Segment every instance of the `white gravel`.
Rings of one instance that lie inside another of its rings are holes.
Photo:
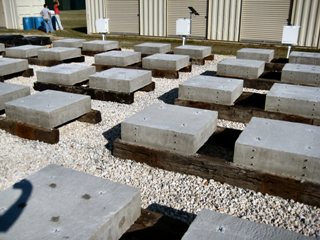
[[[25,140],[0,130],[0,190],[4,189],[23,178],[51,163],[58,164],[111,180],[137,187],[141,190],[143,208],[150,206],[153,209],[162,211],[166,214],[183,220],[187,222],[191,222],[194,213],[206,208],[237,216],[257,222],[270,224],[315,237],[320,236],[320,208],[310,206],[290,200],[285,200],[281,198],[262,194],[221,183],[212,180],[208,181],[198,177],[156,169],[130,160],[124,160],[116,158],[111,155],[110,148],[114,139],[119,136],[120,129],[119,124],[127,117],[141,110],[152,103],[163,101],[172,102],[175,95],[165,94],[171,90],[177,88],[178,84],[192,76],[197,75],[208,70],[216,70],[216,62],[227,56],[215,56],[215,60],[209,62],[204,66],[193,66],[193,73],[181,73],[180,78],[176,80],[162,79],[154,79],[157,88],[152,92],[139,92],[135,94],[135,102],[130,105],[92,100],[92,108],[102,112],[102,122],[95,125],[75,121],[60,128],[60,140],[58,144],[52,145],[36,141]],[[5,82],[21,84],[32,87],[36,77],[30,78],[19,77]],[[245,125],[226,121],[219,121],[219,125],[243,129]],[[88,64],[93,63],[93,57],[85,57]],[[44,68],[30,65],[35,71]]]

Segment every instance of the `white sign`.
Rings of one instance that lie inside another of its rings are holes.
[[[296,45],[298,43],[298,39],[299,35],[300,26],[285,26],[283,27],[282,42],[284,44],[289,44]]]
[[[108,18],[104,19],[106,18],[100,18],[102,19],[97,19],[96,22],[96,32],[101,33],[109,33],[109,20]]]
[[[176,20],[176,35],[186,36],[190,35],[190,27],[191,23],[190,19],[182,18]]]

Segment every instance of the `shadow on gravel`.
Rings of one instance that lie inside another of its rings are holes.
[[[171,90],[158,97],[158,99],[162,101],[167,104],[174,104],[175,99],[178,98],[178,88],[175,88]]]
[[[113,146],[113,142],[118,138],[121,136],[121,126],[122,125],[118,124],[116,125],[102,134],[104,137],[108,142],[105,146],[109,151],[112,151]]]
[[[199,75],[210,76],[216,76],[217,74],[217,72],[216,71],[212,71],[208,70],[204,72]]]

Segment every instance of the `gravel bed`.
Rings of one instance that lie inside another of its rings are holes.
[[[135,102],[130,105],[92,100],[92,108],[101,111],[102,117],[102,122],[96,125],[75,121],[60,128],[60,140],[58,144],[52,145],[37,141],[24,140],[0,130],[0,190],[5,189],[21,179],[51,163],[57,164],[118,182],[136,187],[141,190],[142,202],[142,207],[160,211],[168,215],[190,223],[193,219],[195,214],[203,208],[207,208],[257,222],[269,224],[315,237],[320,237],[320,208],[314,207],[290,200],[285,200],[278,197],[267,195],[217,182],[213,180],[208,181],[199,177],[166,171],[150,167],[146,165],[129,160],[118,159],[112,156],[110,150],[113,142],[120,134],[120,123],[127,117],[141,110],[152,103],[161,102],[173,103],[177,93],[176,89],[179,84],[192,76],[197,75],[205,71],[216,71],[216,62],[228,56],[222,56],[216,55],[214,61],[209,61],[203,66],[193,66],[192,73],[180,73],[180,78],[176,80],[162,79],[154,79],[157,88],[152,92],[136,92],[135,97]],[[37,76],[30,78],[19,77],[5,82],[21,84],[32,87]],[[219,126],[243,129],[246,125],[227,121],[218,120]],[[86,63],[93,64],[93,57],[86,57]],[[30,65],[35,71],[44,68]]]

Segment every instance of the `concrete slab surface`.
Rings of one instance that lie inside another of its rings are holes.
[[[212,49],[212,48],[208,46],[190,45],[183,45],[174,48],[174,54],[184,55],[188,55],[190,58],[195,59],[202,59],[206,57],[211,55]]]
[[[86,64],[74,64],[70,63],[72,64],[60,64],[52,67],[44,68],[38,71],[37,72],[37,81],[40,82],[68,85],[72,85],[83,82],[83,81],[88,80],[90,75],[95,74],[95,68],[94,66],[90,66]]]
[[[1,43],[0,44],[0,52],[4,52],[5,50],[5,44]]]
[[[121,136],[122,140],[135,144],[158,149],[177,153],[185,155],[190,155],[195,154],[198,150],[208,139],[212,135],[216,128],[218,112],[213,111],[191,108],[165,104],[153,104],[140,112],[124,120],[121,124]]]
[[[292,51],[289,56],[289,63],[302,64],[319,65],[320,65],[320,53],[316,52],[308,52]]]
[[[269,62],[274,58],[274,51],[273,49],[269,49],[251,48],[243,48],[237,51],[237,59],[245,59],[258,60],[262,61]]]
[[[111,91],[127,93],[131,93],[151,83],[152,81],[152,75],[151,71],[133,69],[117,68],[112,68],[105,71],[99,72],[95,74],[90,76],[89,84],[90,88],[102,89],[107,91]]]
[[[0,110],[4,110],[5,108],[5,103],[13,100],[16,99],[30,95],[30,88],[26,86],[14,84],[6,83],[1,83],[0,81]]]
[[[38,59],[41,60],[58,61],[62,61],[66,59],[76,58],[81,56],[81,50],[80,48],[60,47],[53,47],[55,48],[43,49],[39,50],[38,53]]]
[[[301,86],[285,84],[279,84],[275,83],[272,87],[266,96],[265,111],[278,112],[302,116],[307,118],[320,119],[320,88],[315,87]]]
[[[281,76],[281,81],[285,83],[298,84],[313,86],[320,87],[320,66],[316,65],[298,64],[293,64],[289,63],[284,65]]]
[[[280,240],[311,240],[312,238],[293,232],[270,225],[256,223],[248,220],[209,210],[203,208],[198,214],[195,220],[191,224],[188,230],[183,237],[182,240],[252,240],[257,239]]]
[[[100,65],[119,66],[127,66],[135,64],[141,62],[141,53],[136,52],[124,51],[110,51],[108,52],[102,53],[94,55],[95,63],[95,64]]]
[[[55,47],[66,47],[77,48],[81,48],[83,46],[83,42],[87,41],[84,39],[68,38],[66,38],[64,39],[57,40],[52,42],[54,48]]]
[[[38,50],[47,48],[45,46],[27,45],[23,45],[21,46],[6,48],[6,55],[7,57],[20,58],[24,58],[37,57],[38,55]]]
[[[170,52],[171,50],[171,44],[165,43],[146,42],[145,42],[134,46],[134,51],[137,52],[141,52],[141,54],[152,55],[150,54],[162,53],[164,54]]]
[[[185,55],[167,54],[155,54],[150,56],[149,56],[142,59],[142,67],[145,69],[168,70],[172,70],[177,71],[189,65],[189,56]]]
[[[46,90],[32,95],[14,100],[6,103],[5,105],[6,117],[8,120],[17,121],[49,129],[56,127],[81,116],[91,111],[91,98],[88,96],[78,94],[68,93],[50,90]]]
[[[259,78],[262,73],[264,72],[265,62],[263,61],[254,60],[240,59],[233,59],[229,58],[221,61],[217,64],[217,73],[219,76],[223,76],[236,77],[250,79],[255,79]]]
[[[7,218],[5,228],[9,222],[14,222],[6,232],[0,232],[0,239],[5,240],[37,240],[44,239],[49,240],[68,239],[87,240],[91,239],[110,240],[114,240],[119,239],[124,232],[131,226],[140,215],[141,211],[141,205],[140,194],[138,189],[69,169],[56,165],[49,165],[0,193],[0,212],[2,216]],[[10,217],[5,215],[11,213]]]
[[[0,58],[0,76],[3,76],[11,74],[16,73],[27,70],[29,68],[28,61],[29,60],[23,59],[4,58]]]
[[[319,146],[320,140],[320,126],[275,120],[266,119],[253,117],[247,126],[240,135],[235,144],[234,163],[260,171],[296,179],[301,181],[306,180],[320,184],[320,150]]]
[[[238,79],[215,77],[199,75],[192,78],[184,82],[179,85],[179,98],[188,100],[204,102],[226,105],[233,105],[235,100],[242,94],[243,90],[243,80]]]
[[[89,41],[83,42],[83,45],[82,50],[84,51],[88,51],[99,52],[108,51],[119,48],[119,43],[118,41],[102,40],[91,40],[93,41]]]

